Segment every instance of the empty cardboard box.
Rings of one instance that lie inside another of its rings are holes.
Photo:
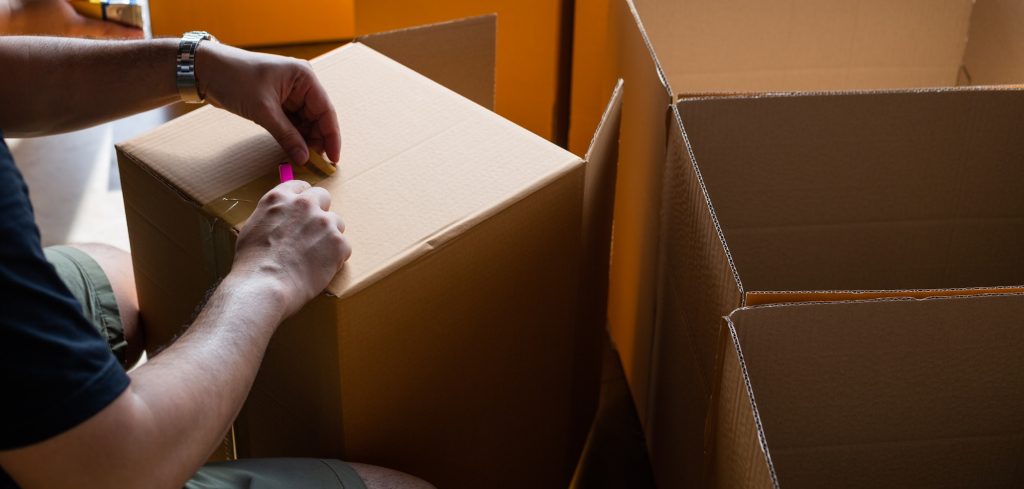
[[[583,152],[603,109],[608,89],[617,77],[625,79],[622,138],[616,200],[614,248],[609,315],[611,334],[620,354],[644,423],[662,410],[670,416],[675,409],[665,402],[649,400],[655,381],[650,375],[655,348],[657,246],[662,179],[673,101],[698,94],[731,94],[799,91],[917,88],[1024,83],[1024,3],[1010,0],[921,0],[897,1],[801,0],[778,3],[754,0],[599,0],[577,3],[575,31],[570,149]],[[673,456],[661,461],[655,452],[655,465],[675,465]],[[648,437],[657,438],[659,429],[648,427]]]
[[[722,353],[722,317],[743,306],[821,301],[854,301],[885,298],[921,298],[1024,291],[1024,206],[1019,183],[1024,177],[1024,141],[1018,135],[1024,121],[1024,90],[967,88],[912,91],[712,97],[681,100],[675,106],[665,178],[662,262],[654,396],[660,403],[656,409],[674,408],[653,418],[651,443],[659,457],[675,456],[676,463],[658,468],[665,488],[699,483],[714,448],[703,443],[705,431],[716,437],[709,402],[718,380]],[[914,311],[913,300],[888,304],[878,311]],[[856,352],[829,352],[837,362],[855,363]],[[743,313],[745,328],[756,328],[759,314]],[[1018,328],[1020,317],[1005,316],[1005,327]],[[744,468],[728,458],[722,471],[736,471]],[[827,396],[808,385],[805,396]],[[722,380],[722,390],[735,389],[734,380]],[[877,313],[877,321],[902,321]],[[847,324],[842,316],[832,319],[837,326]],[[854,330],[862,325],[852,319],[847,326]],[[952,299],[947,307],[956,308],[962,301]]]
[[[331,192],[334,210],[345,219],[354,254],[324,293],[284,323],[272,340],[250,396],[235,426],[241,457],[292,456],[338,457],[403,470],[445,488],[542,486],[563,488],[569,481],[596,402],[601,325],[581,314],[600,293],[580,277],[601,277],[599,268],[607,265],[607,246],[588,237],[610,235],[610,191],[618,112],[610,111],[587,162],[487,110],[493,99],[494,16],[361,38],[312,62],[337,108],[344,142],[338,172],[326,178],[299,168],[297,176]],[[205,107],[118,147],[137,282],[151,350],[167,343],[180,331],[208,288],[230,269],[236,235],[261,196],[277,183],[274,171],[285,155],[272,138],[259,126],[214,107]]]
[[[852,488],[880,487],[1015,488],[1024,486],[1021,459],[1024,448],[1024,375],[1024,294],[1002,294],[981,296],[920,299],[893,299],[758,306],[738,310],[729,315],[716,436],[715,488]]]

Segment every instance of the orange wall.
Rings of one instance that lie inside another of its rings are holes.
[[[330,40],[350,38],[354,36],[354,0],[314,0],[292,1],[270,0],[149,0],[153,34],[157,36],[177,36],[189,30],[208,30],[225,43],[242,46],[260,46]]]

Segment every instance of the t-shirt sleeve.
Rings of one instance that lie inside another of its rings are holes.
[[[0,138],[0,382],[4,400],[0,404],[0,450],[19,448],[40,442],[71,429],[105,408],[127,388],[130,379],[110,351],[105,341],[84,316],[79,305],[42,253],[38,229],[35,224],[25,185],[4,144]]]

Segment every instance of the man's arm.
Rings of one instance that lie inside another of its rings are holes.
[[[344,226],[338,215],[328,212],[330,198],[326,191],[299,180],[280,185],[263,198],[240,235],[232,269],[184,337],[131,374],[131,385],[113,403],[82,424],[49,440],[21,449],[0,452],[0,465],[24,488],[182,487],[220,442],[247,395],[267,345],[278,324],[322,290],[352,252],[343,236]],[[54,460],[61,466],[55,471]]]
[[[97,41],[40,37],[0,37],[0,66],[4,66],[4,76],[0,77],[0,128],[9,136],[39,135],[74,130],[164,105],[178,100],[175,78],[178,40],[172,39],[137,41]],[[306,62],[284,57],[257,54],[205,41],[196,52],[196,73],[200,92],[212,103],[256,122],[269,130],[294,162],[303,163],[308,159],[308,150],[325,151],[332,161],[339,161],[341,145],[337,117],[326,93]]]

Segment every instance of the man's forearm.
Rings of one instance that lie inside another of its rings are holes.
[[[0,129],[10,135],[39,135],[78,129],[167,104],[176,100],[175,72],[177,43],[173,38],[143,41],[97,41],[41,37],[0,37],[0,64],[5,72],[0,81]]]
[[[280,300],[274,285],[256,278],[229,276],[213,295],[188,332],[167,349],[131,373],[132,383],[128,394],[136,405],[137,422],[147,438],[138,440],[159,450],[146,455],[154,459],[139,461],[138,467],[151,472],[159,467],[167,472],[155,480],[181,481],[205,460],[222,439],[249,392],[267,345],[281,318]]]

